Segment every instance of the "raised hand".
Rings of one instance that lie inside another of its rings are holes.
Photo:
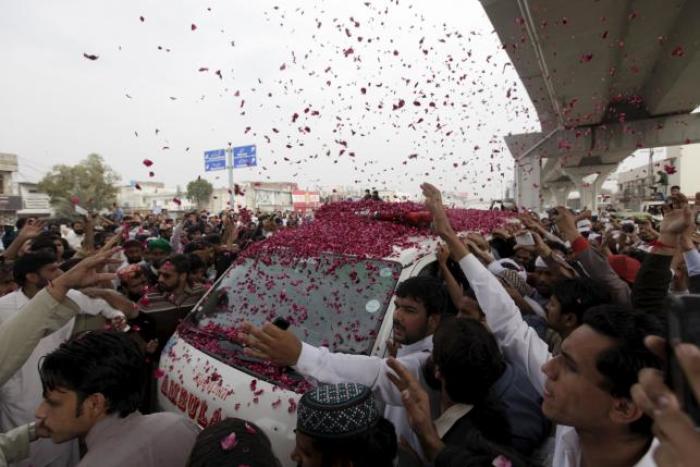
[[[438,250],[436,254],[438,262],[441,265],[446,265],[450,255],[449,249],[444,245],[440,244],[442,245],[439,245]]]
[[[61,301],[69,289],[86,287],[97,284],[104,281],[110,281],[116,278],[116,274],[112,273],[104,273],[98,272],[103,267],[110,264],[118,264],[122,261],[111,257],[120,250],[117,248],[86,257],[72,268],[53,281],[51,288],[53,292],[52,294],[56,300]]]
[[[592,217],[592,212],[589,210],[584,210],[576,216],[575,217],[576,221],[584,219],[591,219]]]
[[[114,235],[100,248],[99,253],[103,253],[104,252],[113,250],[120,243],[123,238],[121,235]]]
[[[426,206],[433,216],[433,225],[436,233],[442,237],[453,232],[443,206],[441,194],[437,188],[431,184],[427,183],[424,183],[420,186],[425,197],[425,204]]]
[[[426,182],[420,185],[420,187],[426,199],[426,204],[430,203],[431,204],[436,204],[442,208],[442,200],[441,193],[438,188],[431,184]]]
[[[481,234],[471,232],[467,234],[467,238],[472,241],[475,245],[479,247],[481,250],[486,251],[490,250],[490,247],[488,243]]]
[[[682,209],[674,209],[666,213],[661,223],[660,229],[660,233],[663,234],[680,235],[694,224],[694,220],[692,214],[692,210],[687,206]]]
[[[269,322],[264,324],[261,328],[247,322],[242,325],[242,339],[246,346],[245,353],[254,357],[272,361],[275,364],[281,366],[291,366],[297,363],[302,349],[302,343],[292,332],[284,330]]]
[[[45,222],[37,219],[32,218],[28,219],[23,227],[20,231],[18,235],[20,237],[24,240],[32,239],[35,238],[43,232],[44,227],[46,224]]]
[[[531,232],[532,235],[535,242],[535,250],[539,256],[546,257],[550,256],[552,252],[551,248],[545,243],[540,235],[536,232]]]
[[[410,426],[418,436],[426,454],[430,460],[434,460],[439,451],[444,448],[444,444],[441,440],[432,421],[429,397],[427,393],[413,375],[396,359],[391,358],[386,362],[394,373],[387,373],[388,377],[401,393],[402,402],[406,410]]]
[[[677,466],[694,465],[700,457],[700,434],[696,430],[693,422],[683,410],[677,398],[664,382],[663,374],[657,370],[645,369],[639,373],[639,383],[633,386],[631,391],[632,397],[637,406],[654,420],[654,433],[661,444],[653,454],[658,466]],[[697,400],[700,395],[700,349],[691,344],[684,343],[675,346],[674,352]]]
[[[388,366],[395,372],[386,374],[402,395],[402,401],[407,410],[410,425],[416,432],[426,428],[427,425],[432,425],[429,397],[427,393],[413,375],[396,359],[392,358],[387,360]]]
[[[401,344],[397,342],[392,339],[388,339],[386,342],[387,350],[388,355],[394,358],[397,356],[398,351],[401,346]]]
[[[530,230],[537,229],[539,224],[527,213],[523,213],[519,215],[518,214],[518,219],[522,222],[525,227]]]
[[[687,197],[683,194],[679,193],[675,195],[670,197],[672,208],[674,210],[678,209],[682,209],[688,206],[688,201]]]
[[[576,217],[566,208],[561,206],[556,208],[557,215],[555,217],[555,222],[558,228],[565,240],[573,241],[580,235],[576,227]]]

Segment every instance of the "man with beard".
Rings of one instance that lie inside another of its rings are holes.
[[[541,445],[549,432],[549,426],[540,409],[541,398],[522,370],[509,364],[500,352],[495,339],[484,325],[477,320],[443,315],[437,328],[429,337],[432,351],[403,354],[396,360],[410,368],[411,374],[430,390],[432,419],[442,415],[436,422],[443,431],[440,436],[448,444],[461,444],[467,434],[477,431],[492,441],[511,446],[526,456]],[[246,334],[247,354],[269,360],[281,366],[290,366],[303,375],[325,383],[352,381],[368,386],[386,406],[384,414],[400,422],[408,424],[400,395],[387,372],[391,365],[389,360],[370,356],[335,353],[303,343],[292,332],[284,331],[272,324],[265,324],[262,329],[246,324],[243,329]],[[417,460],[402,449],[399,465],[414,465]],[[417,439],[406,435],[407,425],[396,425],[397,432],[410,443],[416,443]],[[409,444],[424,461],[429,460],[429,453],[420,450],[423,445]],[[469,416],[460,422],[451,435],[453,424],[469,412]],[[404,332],[400,336],[404,338],[410,333]]]
[[[180,254],[165,258],[160,264],[158,271],[158,281],[154,290],[143,297],[141,301],[142,307],[141,311],[152,318],[156,325],[156,336],[162,347],[172,335],[180,320],[184,318],[207,290],[203,286],[190,286],[187,281],[190,270],[190,262],[186,255]]]
[[[123,253],[125,258],[125,262],[121,265],[119,269],[121,269],[129,265],[136,264],[145,264],[144,257],[144,248],[143,243],[135,239],[131,239],[123,242]]]
[[[399,358],[421,354],[427,358],[433,347],[433,335],[439,325],[442,315],[446,313],[448,302],[447,293],[443,284],[439,279],[427,276],[418,276],[407,279],[398,285],[394,299],[393,330],[393,343],[399,347],[395,355]],[[342,354],[330,354],[327,349],[314,347],[304,343],[302,352],[298,357],[297,369],[303,374],[307,374],[322,382],[335,383],[348,380],[342,369],[334,366],[333,361],[323,362],[326,356],[340,355],[342,359]],[[399,405],[386,405],[383,416],[394,424],[398,436],[405,438],[413,449],[421,454],[421,448],[417,437],[410,427],[403,407]],[[391,383],[387,380],[388,390],[393,391]],[[435,407],[439,406],[436,400]],[[375,357],[364,357],[370,359]]]
[[[135,303],[139,303],[148,290],[148,282],[146,276],[146,266],[137,264],[133,264],[122,268],[116,273],[119,280],[119,291]]]
[[[143,265],[134,264],[122,269],[117,273],[120,283],[120,292],[125,295],[128,299],[135,303],[142,303],[142,299],[148,291],[146,278]],[[145,343],[149,343],[154,352],[157,347],[157,341],[155,333],[155,325],[140,308],[136,310],[136,316],[129,319],[127,324],[136,332],[141,336]]]
[[[418,276],[403,281],[397,288],[394,300],[395,308],[393,316],[393,345],[397,347],[396,356],[399,357],[418,352],[430,352],[432,348],[432,336],[437,328],[441,317],[447,311],[447,295],[443,283],[438,279],[430,277]]]
[[[189,286],[188,277],[191,267],[189,259],[186,255],[178,254],[166,258],[159,263],[157,284],[139,301],[140,307],[136,323],[149,323],[148,333],[139,333],[147,344],[145,350],[155,356],[154,367],[157,367],[159,355],[181,321],[191,310],[208,289],[199,285]],[[142,407],[148,411],[153,410],[155,401],[152,397],[154,393],[151,389],[152,380],[148,380],[145,393],[146,397]]]
[[[158,234],[159,238],[163,239],[170,242],[173,232],[173,223],[172,219],[166,219],[159,222],[158,230]]]
[[[67,228],[64,232],[63,236],[67,241],[72,249],[77,251],[81,248],[85,235],[85,231],[84,222],[81,220],[77,220],[72,224],[72,228]]]

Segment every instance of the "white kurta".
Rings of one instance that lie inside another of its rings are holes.
[[[547,345],[523,319],[518,308],[495,276],[484,267],[474,255],[467,255],[458,262],[471,286],[486,318],[489,327],[497,339],[502,351],[510,363],[523,369],[537,392],[542,395],[546,378],[540,367],[552,357]],[[579,467],[581,462],[581,450],[578,435],[573,427],[558,425],[556,429],[553,466],[558,467]],[[655,439],[649,450],[635,467],[655,466],[652,456],[653,449],[658,443]]]
[[[70,320],[66,325],[41,340],[23,366],[0,388],[0,430],[4,432],[35,420],[34,414],[37,407],[42,400],[42,386],[38,370],[39,362],[42,357],[56,349],[71,336],[74,320]],[[76,465],[79,459],[77,442],[73,441],[57,445],[49,439],[41,439],[30,444],[30,458],[12,465],[26,467],[30,466],[39,467],[49,466],[53,467],[70,466]],[[21,289],[0,298],[0,323],[4,322],[20,312],[29,299]]]

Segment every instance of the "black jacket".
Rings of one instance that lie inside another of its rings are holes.
[[[632,290],[632,303],[634,308],[638,310],[648,312],[658,316],[665,322],[665,303],[672,278],[671,268],[672,256],[650,253],[645,258],[637,275]]]

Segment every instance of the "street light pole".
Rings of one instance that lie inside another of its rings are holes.
[[[654,188],[655,184],[654,182],[655,176],[653,168],[653,161],[654,149],[650,147],[649,152],[648,166],[649,182],[649,200],[653,197]]]
[[[231,148],[226,149],[227,157],[228,183],[230,208],[235,211],[235,195],[233,173],[233,149]]]

